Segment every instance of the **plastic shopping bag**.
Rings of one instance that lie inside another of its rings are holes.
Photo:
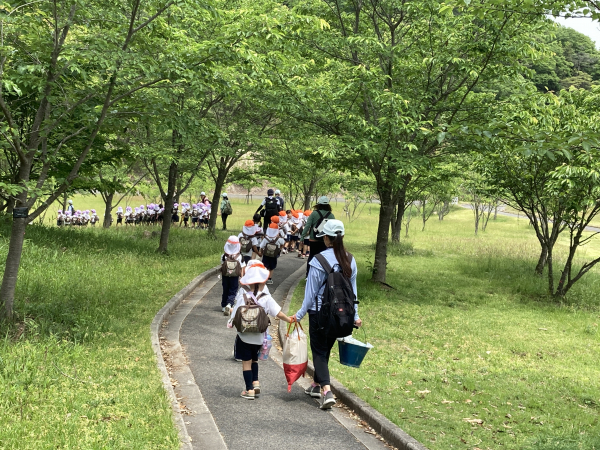
[[[285,375],[288,383],[288,392],[290,392],[292,384],[302,376],[304,375],[307,368],[308,358],[307,337],[298,321],[288,325],[288,329],[283,342],[283,363]],[[292,334],[290,333],[293,326]]]

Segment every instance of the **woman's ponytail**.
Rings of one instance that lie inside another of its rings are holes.
[[[343,237],[341,233],[337,233],[335,237],[328,236],[332,243],[332,247],[334,251],[334,254],[342,270],[343,275],[349,278],[352,274],[351,261],[349,255],[346,251],[344,247],[343,241]]]

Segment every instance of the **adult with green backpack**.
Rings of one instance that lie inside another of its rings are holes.
[[[222,200],[220,204],[220,210],[222,221],[223,226],[223,230],[224,230],[228,229],[226,227],[227,217],[232,214],[233,210],[230,202],[228,198],[227,193],[223,193],[222,196]]]
[[[307,263],[306,275],[308,276],[311,260],[318,254],[326,249],[323,238],[316,235],[322,231],[325,224],[328,220],[335,219],[329,200],[328,196],[321,196],[318,199],[313,211],[308,218],[304,226],[300,241],[300,242],[304,242],[305,236],[309,236],[310,251]]]
[[[363,325],[358,313],[357,289],[356,285],[357,267],[355,259],[344,247],[343,239],[345,232],[343,223],[338,220],[328,220],[321,231],[317,236],[323,238],[326,249],[312,259],[305,289],[305,294],[302,306],[289,320],[300,321],[308,312],[310,343],[314,366],[314,383],[304,392],[314,398],[321,398],[320,409],[331,409],[336,402],[331,391],[328,364],[331,350],[337,338],[351,335],[354,328]]]

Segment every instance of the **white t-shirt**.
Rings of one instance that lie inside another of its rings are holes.
[[[252,246],[257,246],[258,248],[258,239],[253,235],[254,236],[249,236]],[[244,256],[252,256],[253,252],[253,251],[252,247],[248,252],[242,252],[241,255]],[[242,233],[241,232],[238,236],[239,240],[240,239],[245,235]]]
[[[264,289],[257,294],[257,298],[262,293],[266,294],[257,299],[257,304],[262,307],[269,316],[276,317],[281,310],[280,306],[273,298],[265,287]],[[242,341],[249,344],[260,345],[263,343],[264,333],[246,333],[238,332],[238,335]],[[239,289],[236,295],[236,300],[234,308],[231,315],[231,319],[232,321],[239,307],[245,305],[244,296],[244,289]]]

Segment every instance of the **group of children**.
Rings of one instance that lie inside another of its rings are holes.
[[[162,223],[164,216],[164,208],[162,204],[154,204],[152,203],[145,206],[143,205],[133,208],[131,206],[127,206],[125,210],[119,205],[116,216],[117,220],[116,225],[121,225],[158,224]]]
[[[82,211],[78,210],[74,212],[68,210],[65,212],[58,210],[57,219],[57,226],[86,226],[90,223],[93,227],[101,220],[97,214],[95,209]]]
[[[179,211],[179,205],[175,202],[172,212],[172,223],[178,223],[184,227],[189,227],[191,222],[191,228],[207,229],[209,225],[210,214],[212,205],[208,198],[204,198],[204,200],[196,204],[182,203],[181,206],[181,214]]]

